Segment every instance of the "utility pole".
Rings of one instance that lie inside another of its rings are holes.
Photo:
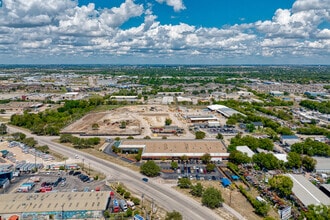
[[[35,160],[35,166],[34,169],[36,173],[37,171],[36,158],[36,152],[37,154],[36,150],[36,148],[34,152]]]

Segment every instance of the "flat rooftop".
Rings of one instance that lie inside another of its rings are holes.
[[[292,191],[298,198],[306,207],[311,204],[318,205],[324,204],[325,205],[330,205],[330,200],[325,193],[324,193],[320,190],[314,185],[305,177],[303,175],[291,174],[286,174],[292,179],[293,183],[293,187]]]
[[[330,172],[330,158],[322,157],[313,157],[317,162],[316,167],[315,165],[315,170],[317,171],[321,170],[323,172],[325,171]]]
[[[141,146],[145,146],[142,156],[162,156],[160,155],[175,156],[185,155],[190,156],[199,156],[208,153],[212,156],[227,156],[227,150],[223,144],[218,140],[170,140],[123,140],[122,145],[126,146],[130,145]]]
[[[36,193],[19,193],[5,194],[1,195],[0,206],[0,213],[7,214],[12,214],[26,212],[34,212],[67,211],[89,210],[94,211],[105,210],[107,206],[108,200],[110,193],[109,191],[101,191],[97,192],[58,192]]]

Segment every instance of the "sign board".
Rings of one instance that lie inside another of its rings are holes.
[[[282,220],[286,220],[290,219],[291,215],[291,206],[289,206],[283,209],[278,211],[280,216],[280,219]]]

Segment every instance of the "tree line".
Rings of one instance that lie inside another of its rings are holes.
[[[64,105],[55,110],[53,109],[42,112],[36,113],[31,113],[27,111],[24,111],[23,115],[13,114],[10,119],[10,124],[17,126],[26,128],[32,131],[32,133],[39,135],[59,135],[61,129],[67,125],[67,124],[71,123],[80,118],[93,109],[97,106],[103,103],[103,98],[92,98],[88,100],[71,100],[65,101]]]

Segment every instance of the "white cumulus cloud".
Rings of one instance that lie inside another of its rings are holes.
[[[146,63],[151,62],[158,63],[163,62],[218,63],[224,60],[239,62],[258,62],[265,59],[271,61],[275,59],[286,62],[293,57],[302,60],[314,60],[322,58],[324,62],[329,64],[330,56],[330,4],[326,4],[329,0],[296,0],[291,9],[278,9],[271,19],[219,28],[215,27],[197,27],[188,23],[170,24],[162,24],[154,13],[150,4],[138,4],[133,0],[122,0],[122,3],[115,7],[102,9],[97,9],[93,3],[86,5],[79,6],[77,1],[67,0],[3,0],[3,6],[0,10],[0,61],[7,62],[31,60],[49,62],[79,62],[84,59],[97,62],[141,62]],[[155,0],[161,3],[166,3],[178,11],[185,9],[183,2],[178,0]],[[133,27],[121,28],[125,23],[135,17],[142,17],[141,23]]]
[[[178,12],[178,11],[186,9],[184,4],[183,1],[184,0],[156,0],[157,2],[163,4],[161,3],[165,3],[169,6],[173,7],[174,11]]]

